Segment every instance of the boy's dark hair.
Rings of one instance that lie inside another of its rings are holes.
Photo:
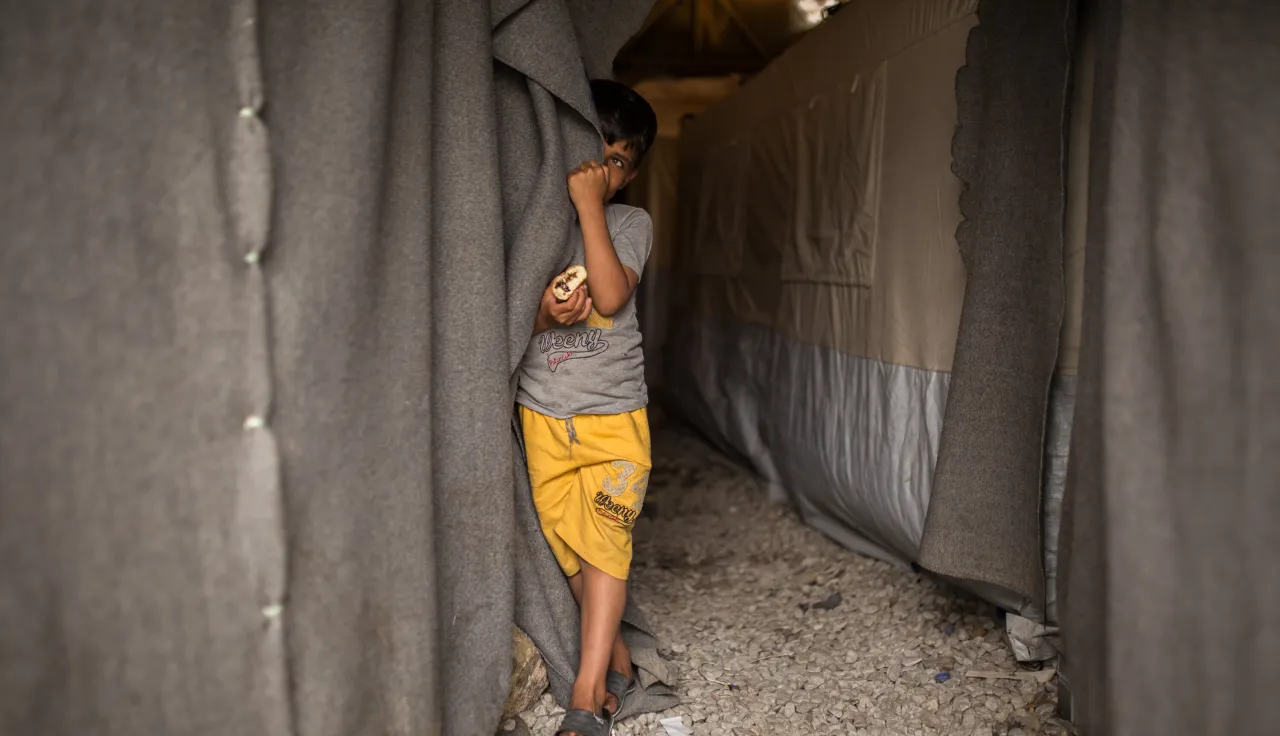
[[[612,145],[620,141],[624,142],[635,155],[634,165],[638,165],[652,145],[657,132],[657,118],[653,109],[646,100],[628,86],[611,80],[598,79],[591,81],[590,86],[602,133],[607,144]]]

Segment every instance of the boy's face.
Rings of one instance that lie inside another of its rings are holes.
[[[612,144],[605,143],[602,160],[608,173],[609,182],[605,202],[609,201],[634,178],[637,172],[637,165],[635,153],[630,150],[629,144],[624,141],[618,141]]]

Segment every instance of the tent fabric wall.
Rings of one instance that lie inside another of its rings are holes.
[[[576,616],[569,592],[536,528],[512,424],[511,378],[544,285],[568,258],[565,170],[600,151],[584,69],[599,76],[649,8],[642,0],[445,0],[343,5],[282,0],[144,0],[128,3],[7,3],[0,12],[0,108],[21,112],[0,117],[0,216],[6,235],[0,266],[0,732],[19,734],[492,734],[507,691],[513,617],[533,635],[560,679],[576,651]],[[635,610],[629,630],[650,680],[666,672]]]
[[[1009,633],[1020,660],[1043,659],[1055,655],[1057,539],[1073,413],[1080,330],[1088,98],[1087,77],[1072,96],[1074,5],[1064,0],[1027,11],[1019,2],[850,3],[740,91],[690,124],[682,139],[681,192],[689,207],[677,268],[668,380],[673,402],[724,449],[749,460],[764,476],[774,497],[794,499],[808,521],[845,545],[895,562],[914,561],[1011,611]],[[956,174],[968,184],[964,196],[951,172],[953,132]],[[951,236],[963,210],[959,249]]]
[[[654,232],[650,257],[645,266],[646,272],[638,287],[637,308],[643,340],[647,388],[652,396],[660,396],[662,391],[663,363],[666,357],[666,336],[670,311],[670,268],[678,221],[677,181],[679,169],[679,141],[675,136],[660,136],[655,141],[645,159],[643,168],[626,193],[626,204],[642,208],[650,214]]]
[[[1280,571],[1274,552],[1280,544],[1280,420],[1280,228],[1275,203],[1280,184],[1280,97],[1280,5],[1257,2],[1208,3],[1191,0],[1110,0],[1098,3],[1097,79],[1091,140],[1090,191],[1080,376],[1063,534],[1066,550],[1063,607],[1063,692],[1069,714],[1089,735],[1275,734],[1274,684],[1280,676]]]
[[[681,134],[680,193],[686,204],[674,273],[666,382],[671,403],[729,452],[747,459],[769,482],[774,495],[795,499],[808,521],[853,548],[902,564],[914,559],[923,530],[966,277],[953,235],[958,219],[959,182],[951,172],[950,140],[956,119],[954,85],[977,0],[864,0],[848,4],[726,100],[694,119]]]
[[[1064,233],[1065,308],[1056,374],[1050,392],[1050,424],[1046,439],[1046,477],[1044,485],[1044,530],[1046,592],[1045,607],[1047,620],[1055,624],[1059,622],[1058,583],[1061,578],[1060,551],[1060,528],[1077,389],[1083,310],[1084,266],[1088,220],[1090,137],[1092,123],[1093,83],[1095,59],[1094,32],[1086,12],[1078,17],[1076,57],[1073,64],[1073,91],[1067,157],[1067,205]]]
[[[635,88],[654,108],[659,122],[658,134],[636,177],[621,195],[627,204],[645,209],[651,217],[654,228],[653,244],[637,299],[637,309],[644,342],[646,380],[650,395],[660,404],[663,390],[664,364],[667,353],[666,335],[671,313],[671,271],[674,260],[674,250],[679,239],[679,136],[685,117],[698,114],[735,91],[742,83],[737,74],[723,77],[658,79],[638,83]]]
[[[1060,620],[1059,589],[1063,573],[1060,559],[1062,519],[1076,396],[1082,321],[1084,260],[1087,223],[1089,144],[1092,110],[1094,53],[1093,36],[1088,14],[1081,12],[1077,19],[1076,55],[1072,65],[1072,91],[1066,173],[1066,216],[1064,224],[1064,311],[1056,370],[1050,386],[1041,499],[1041,518],[1045,592],[1042,617],[1033,609],[1029,618],[1010,612],[1006,618],[1006,629],[1016,657],[1021,661],[1045,661],[1057,655]]]

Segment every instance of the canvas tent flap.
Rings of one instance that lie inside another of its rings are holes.
[[[852,547],[898,562],[914,560],[927,508],[966,274],[952,234],[959,220],[959,182],[950,171],[950,137],[955,125],[954,80],[974,18],[975,2],[867,0],[851,3],[801,40],[736,93],[695,118],[681,133],[680,193],[688,203],[673,271],[672,322],[665,380],[678,406],[723,446],[749,459],[777,493],[796,499],[807,520]]]
[[[797,137],[794,175],[791,237],[782,239],[781,279],[785,282],[826,283],[849,286],[872,286],[879,201],[883,144],[887,70],[883,64],[854,79],[847,95],[816,97],[798,110],[793,129]],[[857,129],[861,134],[855,137],[847,133]]]
[[[546,545],[534,545],[511,426],[510,358],[546,282],[564,259],[571,212],[563,188],[567,168],[599,153],[600,139],[583,110],[589,95],[584,67],[599,71],[648,10],[644,2],[418,0],[389,4],[168,0],[103,6],[58,0],[0,9],[0,106],[25,112],[0,118],[0,157],[9,166],[0,197],[7,238],[0,266],[0,733],[77,734],[492,734],[508,687],[512,619],[538,630],[548,658],[574,657],[572,599]],[[664,677],[641,617],[631,612],[640,665]]]

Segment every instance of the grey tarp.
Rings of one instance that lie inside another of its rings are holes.
[[[1091,735],[1164,736],[1276,734],[1275,686],[1280,679],[1280,262],[1280,77],[1280,5],[1266,1],[1110,0],[1100,4],[1097,77],[1091,152],[1089,235],[1086,257],[1084,338],[1063,537],[1068,544],[1063,609],[1064,682],[1076,721]]]
[[[529,332],[541,287],[564,262],[570,211],[562,183],[567,166],[599,152],[583,67],[599,75],[647,9],[643,0],[416,0],[346,3],[293,0],[51,0],[0,5],[0,221],[4,226],[0,263],[0,734],[488,734],[506,696],[512,618],[520,618],[556,664],[572,660],[575,625],[567,589],[531,530],[519,455],[511,431],[511,369]]]
[[[1044,609],[1041,491],[1049,392],[1057,358],[1064,305],[1063,245],[1066,129],[1074,17],[1072,0],[981,0],[978,26],[972,31],[966,65],[957,76],[958,127],[954,141],[955,172],[967,185],[960,201],[965,220],[956,232],[968,277],[932,495],[919,556],[920,565],[968,587],[1010,609],[1038,617]]]

